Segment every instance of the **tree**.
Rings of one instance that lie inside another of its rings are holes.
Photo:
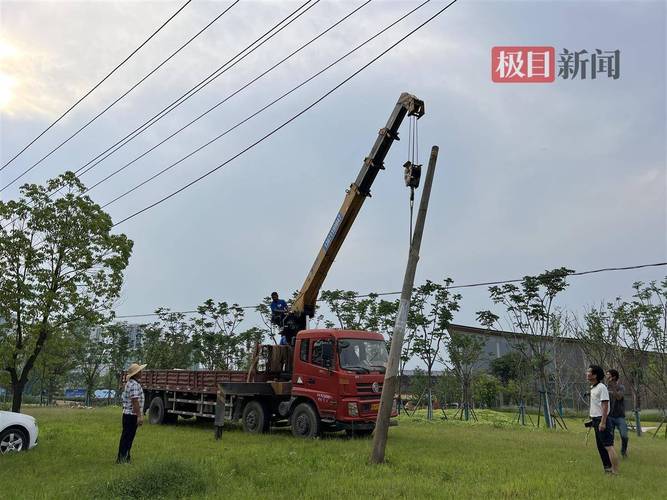
[[[502,385],[507,385],[511,380],[515,380],[521,377],[521,369],[520,369],[523,359],[519,353],[514,351],[511,351],[504,355],[494,359],[490,363],[490,369],[492,374],[500,381]]]
[[[9,374],[6,372],[0,371],[0,395],[2,398],[0,401],[3,404],[0,404],[0,409],[2,409],[7,397],[9,392],[8,387],[9,389],[10,383]]]
[[[498,379],[505,393],[516,400],[517,405],[521,401],[525,399],[526,386],[528,382],[530,370],[524,357],[518,351],[512,351],[502,356],[494,359],[490,363],[491,373]]]
[[[420,405],[423,400],[423,397],[428,388],[429,384],[426,372],[422,368],[418,367],[413,371],[413,374],[410,379],[410,385],[409,389],[411,394],[411,402],[415,405]]]
[[[450,333],[450,337],[446,345],[450,363],[452,367],[452,371],[459,382],[460,386],[460,406],[463,410],[461,415],[468,421],[469,415],[468,411],[471,406],[472,399],[471,388],[474,369],[482,354],[484,346],[484,340],[477,336],[458,333]]]
[[[263,298],[261,303],[255,307],[255,311],[259,314],[261,320],[264,326],[263,330],[270,336],[274,343],[274,345],[278,343],[275,337],[274,331],[276,327],[271,321],[272,313],[270,305],[272,301],[271,296],[267,296]]]
[[[378,300],[378,294],[371,293],[364,297],[359,297],[357,292],[353,291],[333,290],[323,290],[320,296],[334,315],[337,322],[330,322],[326,325],[333,328],[336,324],[339,328],[346,329],[372,331],[383,333],[386,337],[390,337],[393,330],[393,322],[398,306],[398,301],[392,301]]]
[[[48,341],[45,345],[35,365],[34,375],[36,375],[35,380],[39,387],[40,393],[40,404],[45,404],[49,405],[52,403],[53,395],[63,387],[70,371],[76,367],[76,362],[73,355],[74,351],[75,340],[68,335],[68,332],[62,329],[55,329]]]
[[[73,322],[84,320],[91,324],[98,324],[110,316],[110,309],[120,292],[123,279],[123,271],[127,267],[133,244],[124,234],[111,234],[112,224],[110,216],[84,194],[85,187],[72,172],[67,172],[41,186],[27,184],[21,187],[21,198],[0,203],[0,316],[5,322],[0,327],[0,368],[9,373],[13,392],[12,411],[20,411],[23,392],[32,370],[46,343],[55,330]],[[62,196],[51,198],[48,193],[60,191]]]
[[[192,364],[191,324],[185,320],[185,314],[177,312],[172,312],[167,308],[159,308],[155,311],[159,319],[145,328],[140,354],[143,362],[154,369],[189,369]]]
[[[445,370],[438,378],[434,389],[435,395],[440,405],[443,410],[448,402],[461,402],[461,386],[456,376],[452,370]]]
[[[649,386],[656,397],[664,415],[667,409],[667,276],[659,283],[651,282],[647,288],[652,292],[651,301],[653,305],[651,319],[648,324],[652,338],[652,352],[649,358]]]
[[[192,326],[192,339],[194,360],[203,364],[207,370],[224,369],[231,369],[236,363],[239,353],[239,348],[245,340],[236,335],[236,329],[243,320],[245,314],[243,309],[237,304],[230,305],[224,301],[216,303],[211,299],[207,299],[202,305],[197,308],[198,315],[194,320]]]
[[[512,331],[516,333],[513,347],[520,352],[529,362],[538,382],[543,414],[547,427],[554,428],[555,424],[552,419],[549,392],[549,381],[548,366],[552,363],[554,344],[552,322],[554,315],[554,302],[556,295],[567,287],[566,277],[574,271],[562,267],[534,276],[525,276],[518,286],[512,283],[489,287],[492,303],[504,306],[508,315]],[[481,324],[490,329],[499,319],[498,315],[488,311],[478,311],[477,316]]]
[[[442,284],[435,283],[428,280],[422,285],[414,289],[410,305],[407,326],[408,331],[406,337],[411,341],[412,353],[418,357],[425,363],[428,382],[428,419],[432,419],[433,415],[432,396],[432,373],[435,362],[442,361],[441,350],[447,338],[447,329],[453,317],[453,313],[459,310],[459,302],[462,295],[450,293],[449,287],[453,281],[447,277]]]
[[[550,336],[552,345],[551,372],[558,412],[561,418],[563,417],[563,403],[567,394],[580,384],[581,380],[581,369],[574,369],[571,364],[572,356],[571,352],[566,348],[566,342],[571,341],[573,329],[571,315],[559,310],[552,315],[550,326]]]
[[[108,371],[107,390],[112,388],[116,390],[116,398],[118,401],[118,394],[121,383],[121,378],[124,371],[130,362],[133,354],[130,343],[130,336],[125,323],[115,323],[106,326],[104,330],[104,341],[108,347]]]
[[[237,370],[248,370],[250,367],[252,354],[254,353],[255,345],[263,343],[266,332],[265,329],[257,327],[252,327],[239,334],[239,340],[236,352],[236,356],[235,365]]]
[[[70,326],[70,332],[69,336],[75,340],[73,352],[73,357],[76,363],[76,370],[79,374],[86,390],[85,403],[88,406],[92,406],[92,401],[94,397],[94,391],[99,381],[102,370],[108,359],[108,352],[107,345],[104,341],[99,329],[93,329],[84,323],[76,323]]]
[[[664,307],[660,298],[664,291],[659,290],[656,284],[652,283],[647,286],[642,282],[636,282],[632,285],[635,292],[631,301],[622,301],[618,298],[615,304],[608,304],[608,309],[618,330],[618,337],[622,350],[620,368],[626,380],[630,382],[630,386],[633,394],[637,434],[641,435],[640,413],[642,404],[641,395],[642,386],[646,386],[651,357],[660,358],[651,352],[653,347],[662,348],[664,325],[663,315]]]
[[[614,301],[592,309],[585,314],[583,325],[576,326],[576,335],[582,342],[582,347],[592,362],[604,367],[617,367],[632,392],[636,424],[637,434],[641,435],[640,415],[642,403],[642,389],[645,388],[656,396],[658,404],[667,405],[667,356],[666,351],[667,311],[666,307],[667,287],[667,277],[661,283],[652,282],[647,285],[642,282],[634,282],[633,287],[634,293],[631,300],[623,300],[619,297]]]
[[[473,383],[473,389],[475,400],[485,407],[490,408],[496,406],[496,399],[500,391],[500,383],[497,378],[487,373],[480,373],[475,376]]]
[[[618,328],[615,322],[612,314],[607,311],[607,305],[602,304],[598,307],[594,307],[588,310],[584,315],[582,324],[575,320],[574,333],[575,331],[575,337],[579,339],[581,347],[589,361],[594,364],[604,367],[610,367],[618,364],[619,348]]]

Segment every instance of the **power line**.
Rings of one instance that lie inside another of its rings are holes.
[[[88,192],[124,170],[202,118],[263,77],[320,38],[353,15],[371,2],[371,0],[367,1],[349,13],[325,30],[307,42],[303,44],[295,50],[265,71],[248,82],[235,91],[159,142],[129,162],[114,171],[87,189]],[[102,209],[117,201],[178,164],[225,135],[277,102],[299,87],[296,87],[290,91],[250,116],[243,120],[205,144],[146,180],[103,205]]]
[[[660,263],[636,265],[635,266],[617,267],[604,268],[586,271],[570,273],[566,276],[579,276],[604,272],[615,271],[631,270],[650,267],[658,267],[667,265],[667,262],[660,262]],[[464,285],[459,285],[448,287],[450,289],[456,289],[505,284],[515,283],[524,281],[522,277],[518,279],[516,279],[497,281],[476,283]],[[366,297],[373,295],[400,295],[401,291],[397,292],[386,292],[378,294],[368,294],[355,296],[355,298]]]
[[[143,181],[104,204],[101,208],[105,208],[126,196],[150,182],[226,135],[280,101],[311,81],[391,28],[425,5],[424,2],[385,27],[377,33],[305,80],[258,110],[197,148]],[[371,1],[369,0],[322,33],[297,49],[278,63],[224,99],[202,114],[144,153],[102,179],[88,189],[89,191],[122,171],[154,149],[223,103],[289,58],[350,16]]]
[[[253,148],[289,124],[314,107],[331,94],[382,57],[410,36],[426,25],[441,14],[458,0],[453,0],[421,24],[409,32],[370,61],[342,81],[315,101],[259,139],[244,149],[221,164],[157,201],[131,214],[113,225],[113,228],[133,218],[142,213],[147,211],[164,202],[202,180],[215,172]],[[423,3],[427,3],[431,0],[427,0]]]
[[[312,0],[307,0],[289,14],[214,71],[200,82],[148,120],[79,168],[73,173],[83,175],[120,149],[198,92],[230,69],[264,44],[321,1],[317,0],[307,7]],[[11,220],[1,228],[6,229],[16,220]],[[58,193],[59,189],[48,194],[49,198]],[[306,6],[305,10],[298,12]]]
[[[135,54],[184,9],[192,0],[188,0],[142,43],[135,49],[121,62],[114,68],[101,80],[95,85],[64,112],[52,123],[44,130],[25,146],[0,168],[0,172],[9,165],[33,144],[61,120],[80,103],[103,83],[131,58]]]
[[[76,131],[24,171],[10,182],[0,189],[0,192],[11,186],[53,154],[79,134],[140,85],[174,57],[224,15],[241,0],[237,0],[226,8],[217,16],[176,50],[131,87],[83,125]]]
[[[667,262],[659,262],[661,263],[646,264],[620,267],[611,267],[571,273],[566,276],[581,276],[600,273],[604,272],[632,270],[653,267],[667,266]],[[468,288],[521,282],[523,278],[515,279],[495,281],[483,282],[469,284],[450,286],[449,289],[453,289]],[[401,295],[400,291],[396,292],[386,292],[362,294],[355,295],[351,298],[365,298],[373,296]],[[157,313],[149,313],[145,314],[140,314],[116,316],[115,318],[119,319],[145,317],[157,316]],[[190,314],[197,313],[197,310],[189,310],[185,311],[168,311],[171,313]],[[252,305],[250,306],[239,306],[243,309],[255,309],[260,305]],[[318,298],[318,302],[323,300]]]
[[[289,15],[284,18],[265,33],[241,51],[235,56],[229,60],[205,79],[197,85],[201,85],[204,81],[205,82],[202,86],[193,92],[170,110],[169,112],[200,90],[206,85],[211,82],[215,79],[220,76],[229,69],[242,60],[255,50],[265,43],[284,29],[306,12],[319,3],[322,0],[315,0],[311,5],[307,6],[312,0],[307,0],[306,2],[299,6],[296,10],[292,11]],[[233,60],[257,43],[257,45],[227,68],[219,74],[215,75],[221,69],[225,67],[229,62]],[[8,227],[18,219],[16,218],[6,224],[2,229],[4,229]],[[58,189],[47,196],[52,196],[60,190]],[[298,11],[304,8],[307,7],[301,12]],[[41,241],[38,246],[45,242]],[[212,78],[207,82],[205,81],[210,78]],[[267,37],[264,41],[261,39]],[[289,20],[293,15],[293,19]],[[191,91],[197,87],[196,85]],[[75,172],[78,172],[82,169],[80,169]],[[184,94],[185,97],[188,93]],[[280,25],[286,23],[282,26]],[[275,30],[272,34],[271,32]],[[88,192],[89,190],[85,191]]]
[[[219,67],[200,82],[138,127],[102,152],[74,172],[83,175],[87,173],[100,163],[130,142],[164,117],[248,56],[320,2],[320,0],[308,5],[313,0],[308,0],[297,8],[259,37]]]

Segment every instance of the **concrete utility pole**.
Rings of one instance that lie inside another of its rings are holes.
[[[438,146],[433,146],[431,152],[429,163],[419,207],[413,238],[411,242],[409,256],[402,289],[398,312],[394,327],[388,363],[385,375],[380,405],[373,437],[373,447],[371,457],[371,463],[376,464],[384,462],[389,423],[394,396],[398,385],[398,371],[411,297],[424,227],[438,152]]]

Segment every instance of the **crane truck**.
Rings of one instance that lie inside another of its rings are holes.
[[[314,315],[318,294],[329,270],[364,202],[371,194],[371,187],[378,173],[384,169],[384,160],[393,142],[398,139],[399,127],[406,116],[420,117],[424,115],[424,102],[409,93],[402,93],[384,128],[380,129],[378,136],[356,179],[348,189],[342,205],[306,278],[287,315],[281,319],[282,334],[291,341],[286,345],[258,345],[248,371],[146,370],[141,378],[150,423],[174,423],[178,416],[214,419],[217,438],[221,436],[225,421],[241,421],[244,430],[251,433],[265,433],[273,426],[289,426],[294,436],[314,437],[325,431],[345,430],[353,434],[369,433],[373,430],[378,410],[388,355],[383,336],[375,332],[334,329],[308,329],[308,319]],[[404,164],[406,171],[406,185],[413,188],[418,184],[420,165]]]

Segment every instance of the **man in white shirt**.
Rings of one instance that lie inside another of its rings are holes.
[[[609,394],[607,388],[602,382],[604,378],[604,370],[599,366],[591,364],[586,373],[588,382],[591,384],[590,395],[590,415],[595,433],[597,447],[604,467],[605,473],[617,474],[619,462],[614,447],[614,436],[611,427],[606,426],[609,412]]]

